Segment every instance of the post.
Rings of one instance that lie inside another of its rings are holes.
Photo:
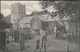
[[[21,47],[21,27],[19,27],[19,33],[20,39],[19,37],[20,48],[20,52],[22,52]]]
[[[44,52],[47,52],[47,46],[46,48],[47,40],[47,34],[48,32],[46,27],[45,39],[44,42]]]
[[[44,45],[44,36],[43,34],[41,41],[40,52],[41,52],[42,49]],[[42,34],[42,33],[41,32],[41,34]]]
[[[80,15],[78,15],[78,33],[79,39],[78,37],[79,41],[79,44],[80,44],[80,22],[79,18],[80,20]],[[80,0],[78,0],[78,9],[80,10]],[[79,46],[79,50],[80,48],[80,46],[80,45]],[[80,11],[77,12],[79,12],[80,14]],[[80,50],[79,51],[80,52]]]
[[[44,46],[44,52],[47,52],[46,49],[47,51],[46,46],[46,40],[47,42],[46,36],[48,35],[45,35]]]
[[[22,48],[21,45],[22,47],[21,42],[21,38],[20,40],[20,52],[22,52]]]
[[[22,52],[25,48],[24,39],[24,35],[21,31],[21,27],[19,32],[20,38],[20,51]]]
[[[70,33],[68,36],[68,43],[67,48],[67,52],[70,52],[69,45],[69,41],[71,37],[70,38]]]
[[[69,43],[67,46],[67,52],[70,52],[69,47]]]
[[[53,26],[52,25],[53,21],[51,24],[51,34],[53,39],[53,32],[52,34],[53,31],[53,27],[52,29]]]
[[[19,29],[19,33],[20,39],[19,37],[20,47],[20,52],[22,52],[21,47],[21,26]]]

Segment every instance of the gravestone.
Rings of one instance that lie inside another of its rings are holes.
[[[37,40],[36,43],[36,49],[39,49],[40,45],[40,40]]]

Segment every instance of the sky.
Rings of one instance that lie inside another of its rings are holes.
[[[41,5],[39,3],[41,2],[37,1],[24,1],[26,2],[22,1],[1,1],[1,13],[5,16],[9,15],[10,13],[11,15],[11,4],[14,4],[19,2],[24,5],[26,6],[26,14],[29,15],[33,12],[36,11],[41,12],[39,11],[44,11],[41,7]]]
[[[33,12],[35,11],[40,12],[46,10],[41,8],[43,7],[40,5],[40,1],[1,1],[1,13],[5,16],[7,16],[11,14],[11,4],[15,4],[19,2],[24,5],[26,6],[26,14],[29,15]],[[56,12],[57,10],[53,7],[55,6],[49,6],[49,7],[45,9],[49,12],[54,12],[52,11]]]

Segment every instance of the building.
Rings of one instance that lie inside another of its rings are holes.
[[[34,14],[30,16],[24,17],[20,22],[20,27],[22,27],[24,29],[29,29],[29,27],[31,32],[35,32],[40,33],[40,30],[46,28],[42,26],[44,26],[44,25],[47,21],[46,22],[48,15],[49,14],[45,12],[44,14],[38,12],[34,12]],[[24,32],[25,32],[25,31],[24,30]]]
[[[24,34],[28,34],[30,31],[30,22],[33,17],[34,16],[26,16],[28,17],[24,17],[19,23],[21,25],[19,25],[22,29],[24,33]]]
[[[22,18],[22,21],[21,19],[19,23],[21,28],[30,28],[30,22],[33,17],[34,16],[29,16]]]
[[[46,30],[46,28],[48,25],[47,21],[47,17],[51,17],[47,15],[49,14],[48,13],[44,13],[44,14],[39,15],[41,14],[37,15],[39,14],[35,14],[31,21],[30,20],[30,24],[31,32],[35,32],[36,34],[40,34],[40,30]]]
[[[11,7],[11,20],[13,24],[14,29],[16,29],[20,26],[18,24],[21,19],[26,16],[26,10],[25,5],[19,4],[21,3],[15,3],[17,4],[12,4]]]
[[[76,23],[72,22],[71,21],[70,17],[68,16],[61,19],[60,19],[59,15],[57,15],[52,18],[53,17],[49,16],[51,15],[45,12],[43,15],[42,13],[38,14],[38,12],[35,12],[32,16],[28,16],[22,19],[20,25],[22,25],[23,29],[24,27],[25,29],[30,28],[30,31],[33,33],[39,34],[40,32],[40,30],[46,30],[46,27],[48,27],[48,33],[50,34],[54,34],[55,31],[56,33],[57,29],[60,33],[60,36],[63,36],[63,34],[67,33],[71,34],[76,35],[77,30],[76,32],[77,28],[76,27]]]
[[[60,37],[63,37],[67,35],[72,35],[72,36],[76,36],[77,33],[77,25],[76,25],[76,22],[73,21],[72,22],[70,17],[68,15],[67,17],[64,17],[62,19],[59,19],[59,16],[58,15],[54,17],[53,19],[52,18],[48,18],[48,21],[49,21],[49,31],[50,31],[50,34],[55,35],[55,31],[57,33],[57,30],[59,32],[59,35]],[[56,30],[55,30],[55,27],[56,27]],[[65,34],[67,34],[65,35]]]
[[[22,18],[26,16],[26,10],[25,5],[23,5],[18,2],[19,3],[13,4],[11,4],[11,22],[13,23],[12,36],[15,42],[18,42],[19,40],[19,29],[20,31],[19,23]]]

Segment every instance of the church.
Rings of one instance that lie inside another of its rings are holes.
[[[13,24],[13,30],[18,30],[22,29],[22,32],[25,34],[29,33],[27,32],[38,34],[39,35],[40,34],[40,30],[46,30],[47,29],[49,34],[55,34],[52,32],[56,31],[55,28],[56,27],[58,31],[59,31],[61,36],[64,36],[62,34],[68,33],[74,35],[76,35],[77,32],[76,31],[77,28],[75,28],[76,26],[76,22],[75,24],[71,23],[70,17],[60,19],[59,16],[59,15],[54,16],[54,17],[53,19],[49,13],[45,11],[41,12],[36,12],[36,11],[31,14],[33,15],[26,16],[26,10],[24,9],[26,9],[25,5],[23,5],[19,3],[15,4],[12,4],[11,7],[11,20]],[[15,36],[17,36],[16,34]]]

